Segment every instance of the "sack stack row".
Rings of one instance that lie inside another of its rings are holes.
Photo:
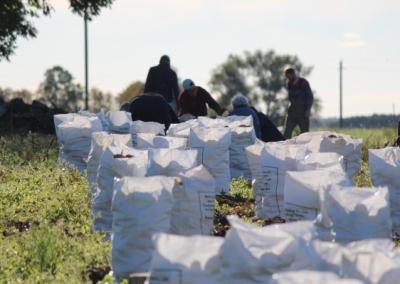
[[[131,121],[130,115],[122,111],[97,114],[83,113],[54,116],[60,149],[60,159],[80,170],[87,170],[90,193],[92,197],[93,226],[95,231],[104,231],[112,237],[112,270],[118,279],[127,278],[136,273],[149,273],[148,283],[393,283],[400,271],[400,256],[390,238],[400,230],[400,148],[389,148],[368,151],[373,188],[356,188],[351,180],[360,168],[362,140],[331,132],[306,133],[285,142],[264,143],[256,139],[251,117],[201,118],[170,126],[166,134],[163,125],[151,122]],[[263,219],[283,218],[289,223],[261,228],[247,224],[233,216],[228,218],[231,227],[225,238],[213,237],[213,226],[215,195],[229,193],[231,177],[241,177],[252,181],[256,217]]]
[[[152,284],[165,283],[202,283],[215,284],[219,283],[240,284],[246,283],[297,284],[310,283],[314,284],[326,283],[357,284],[365,283],[372,284],[397,284],[400,273],[400,253],[395,247],[395,243],[388,239],[362,239],[348,243],[339,243],[322,241],[317,239],[316,226],[310,221],[301,221],[278,225],[273,225],[262,228],[245,223],[235,216],[228,217],[231,228],[225,238],[204,236],[180,236],[162,233],[154,235],[153,242],[155,249],[151,262],[148,283]]]

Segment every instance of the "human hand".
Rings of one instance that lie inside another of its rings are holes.
[[[311,113],[310,110],[306,110],[308,111],[305,111],[305,115],[306,117],[310,117]]]

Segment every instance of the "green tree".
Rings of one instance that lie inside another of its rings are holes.
[[[135,97],[143,93],[144,87],[144,83],[140,81],[136,81],[132,83],[123,91],[123,92],[118,95],[117,99],[118,103],[123,104],[124,102],[128,102],[132,100]]]
[[[4,59],[9,60],[10,57],[14,52],[17,46],[16,43],[19,37],[28,38],[35,38],[37,34],[37,30],[32,22],[32,20],[42,15],[50,15],[53,9],[49,0],[0,0],[0,61]],[[81,16],[83,16],[86,12],[88,20],[91,20],[93,16],[97,16],[100,12],[101,8],[111,6],[114,0],[69,0],[71,11]]]
[[[285,68],[292,67],[297,70],[300,76],[306,77],[311,73],[312,67],[304,66],[297,56],[287,55],[280,55],[271,50],[266,52],[258,50],[254,52],[246,52],[241,55],[230,55],[226,61],[215,69],[212,73],[210,84],[211,90],[220,94],[219,100],[222,105],[228,106],[232,97],[237,94],[242,94],[248,97],[254,106],[264,104],[266,108],[267,115],[277,124],[282,125],[284,120],[287,109],[289,103],[286,90],[286,79],[284,75]],[[318,98],[315,103],[318,104]]]
[[[109,93],[106,93],[102,91],[97,88],[92,88],[90,92],[90,102],[91,100],[90,110],[93,112],[99,112],[103,107],[106,111],[112,108],[114,100],[113,96]]]
[[[35,97],[33,93],[28,90],[24,89],[18,90],[14,90],[10,88],[6,88],[4,89],[0,88],[0,97],[2,97],[5,101],[9,101],[15,98],[21,98],[27,103],[31,103],[32,101]]]
[[[60,66],[56,66],[45,71],[45,77],[44,81],[40,84],[39,89],[39,94],[43,97],[44,101],[54,106],[64,109],[68,111],[76,111],[83,106],[83,89],[81,85],[74,83],[74,79],[71,73],[65,69]]]

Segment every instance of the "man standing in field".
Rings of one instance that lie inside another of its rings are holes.
[[[297,124],[300,128],[301,133],[308,132],[310,124],[310,114],[312,105],[314,100],[313,93],[309,84],[307,80],[298,76],[293,68],[290,68],[285,71],[285,75],[288,80],[288,85],[287,85],[290,104],[288,111],[288,115],[286,121],[285,133],[284,134],[285,138],[289,139],[292,137],[292,133]]]
[[[177,78],[177,74],[171,69],[170,64],[170,59],[167,55],[163,55],[160,59],[159,65],[151,67],[148,73],[144,89],[144,93],[156,93],[161,95],[170,105],[175,112],[178,110],[177,103],[179,90]]]

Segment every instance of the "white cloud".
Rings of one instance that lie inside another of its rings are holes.
[[[368,43],[364,40],[363,40],[361,35],[357,33],[346,33],[344,34],[343,34],[342,38],[339,42],[339,46],[345,48],[358,48],[366,45]]]

